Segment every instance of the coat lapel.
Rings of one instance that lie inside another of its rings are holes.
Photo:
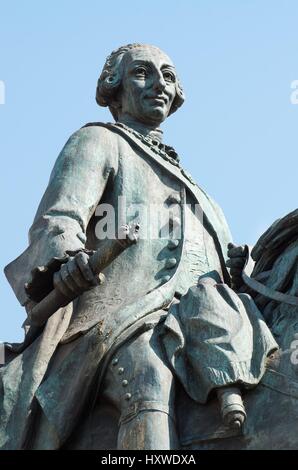
[[[189,178],[183,168],[175,166],[168,162],[159,155],[151,150],[136,137],[132,134],[127,132],[124,128],[121,128],[111,123],[106,123],[97,122],[87,124],[83,127],[90,126],[101,126],[106,128],[119,135],[127,141],[134,149],[139,150],[173,176],[180,180],[194,199],[200,206],[203,213],[203,223],[213,238],[216,246],[221,263],[225,282],[230,286],[230,277],[225,265],[227,248],[227,245],[232,239],[229,229],[223,215],[219,209],[203,190]]]

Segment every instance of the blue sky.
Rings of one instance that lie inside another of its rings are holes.
[[[132,42],[155,44],[168,53],[175,63],[188,99],[182,109],[169,118],[164,126],[165,142],[176,148],[186,169],[191,172],[196,181],[220,204],[228,220],[235,242],[253,244],[264,230],[277,218],[296,208],[297,180],[297,152],[298,106],[291,103],[291,82],[298,79],[298,5],[297,1],[237,0],[152,0],[148,2],[133,0],[107,2],[91,0],[55,0],[51,1],[0,1],[0,81],[5,84],[5,103],[0,106],[1,203],[2,223],[0,264],[2,268],[26,248],[27,234],[56,157],[71,133],[89,121],[111,121],[108,110],[97,106],[94,98],[96,81],[107,55],[118,46]],[[19,341],[23,338],[21,324],[26,316],[1,272],[1,319],[0,340]]]

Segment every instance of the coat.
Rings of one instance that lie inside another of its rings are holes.
[[[65,442],[88,402],[95,378],[115,346],[123,343],[132,331],[143,328],[151,313],[167,308],[175,296],[180,297],[204,274],[214,276],[215,280],[229,282],[229,276],[225,266],[226,249],[231,237],[226,221],[220,208],[188,176],[179,166],[173,165],[125,130],[116,126],[97,123],[82,128],[71,136],[59,156],[52,171],[47,189],[42,199],[29,234],[29,248],[5,268],[5,273],[19,301],[25,306],[28,300],[24,286],[29,280],[38,283],[38,267],[49,267],[53,259],[64,260],[68,252],[84,249],[99,250],[104,240],[97,239],[98,227],[102,228],[99,208],[114,208],[116,219],[123,222],[138,221],[142,225],[149,206],[158,211],[160,223],[154,237],[145,237],[152,224],[143,224],[144,232],[137,244],[123,252],[104,272],[106,279],[105,283],[86,292],[67,307],[59,310],[50,318],[40,336],[9,364],[1,369],[1,376],[5,391],[2,404],[3,424],[0,431],[0,445],[4,448],[21,448],[25,442],[32,414],[32,405],[36,399],[53,424],[61,443]],[[174,240],[161,236],[161,231],[171,219],[181,235]],[[53,375],[49,365],[56,351],[65,348]],[[123,216],[119,199],[125,202],[126,210]],[[15,420],[22,424],[16,429]],[[26,326],[30,332],[30,323]]]

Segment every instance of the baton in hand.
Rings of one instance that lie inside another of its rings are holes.
[[[89,258],[89,264],[92,270],[95,275],[100,275],[105,268],[119,255],[130,246],[136,244],[138,240],[139,224],[133,224],[131,225],[125,225],[120,228],[120,232],[118,238],[105,240],[101,247]],[[67,295],[56,288],[54,288],[50,293],[34,306],[28,315],[31,325],[38,327],[42,326],[48,319],[52,315],[59,309],[66,306],[77,297],[82,294],[83,291],[71,293]]]

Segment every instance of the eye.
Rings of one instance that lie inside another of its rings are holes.
[[[175,77],[174,73],[173,73],[169,71],[164,71],[163,74],[164,80],[167,82],[174,83],[176,81],[176,77]]]
[[[135,76],[141,78],[145,78],[147,75],[147,70],[144,66],[140,66],[138,67],[134,70]]]

